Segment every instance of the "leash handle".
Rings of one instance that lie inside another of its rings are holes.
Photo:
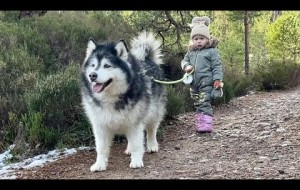
[[[165,84],[175,84],[181,82],[190,75],[194,72],[194,68],[193,70],[188,73],[188,74],[184,76],[180,79],[175,81],[163,81],[155,79],[154,78],[153,76],[152,79],[153,80],[158,83]]]

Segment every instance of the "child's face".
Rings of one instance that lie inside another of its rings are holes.
[[[209,40],[205,37],[201,35],[195,35],[192,40],[193,42],[194,47],[202,49],[203,48],[207,45],[208,41]]]

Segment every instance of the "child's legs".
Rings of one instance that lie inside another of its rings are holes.
[[[196,112],[198,113],[202,113],[206,115],[213,116],[213,111],[211,103],[212,99],[210,93],[211,95],[211,88],[207,88],[209,89],[203,89],[207,91],[198,92],[194,91],[191,88],[190,91],[191,97],[194,101],[194,107],[196,108]]]
[[[195,121],[195,128],[197,132],[211,132],[213,127],[212,124],[212,120],[213,110],[211,104],[211,93],[207,91],[203,91],[199,93],[192,90],[191,91],[191,96],[194,101],[194,107],[196,108]]]

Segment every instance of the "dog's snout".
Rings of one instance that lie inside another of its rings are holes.
[[[89,74],[89,75],[91,81],[95,81],[97,78],[97,73],[93,72]]]

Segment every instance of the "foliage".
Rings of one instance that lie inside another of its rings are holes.
[[[24,154],[28,149],[26,141],[26,136],[27,132],[18,115],[12,112],[9,112],[8,115],[9,115],[9,119],[8,124],[4,125],[3,130],[0,134],[2,141],[0,141],[0,151],[4,151],[5,149],[11,145],[13,146],[9,149],[11,149],[12,157],[8,160],[11,161],[17,160],[21,159]]]
[[[263,13],[260,11],[254,11],[244,10],[246,11],[242,10],[244,11],[227,11],[225,14],[228,16],[229,20],[234,21],[242,21],[242,23],[245,17],[246,12],[247,12],[250,22],[252,22],[255,18],[256,17],[260,16]]]
[[[268,61],[269,61],[268,49],[266,47],[266,35],[267,29],[269,25],[270,19],[270,13],[268,12],[263,12],[260,17],[256,17],[253,21],[249,38],[250,44],[250,52],[249,57],[252,70],[251,69],[252,73],[255,69],[257,65],[263,64]]]
[[[300,65],[293,62],[288,62],[284,63],[279,61],[272,61],[268,63],[268,62],[263,65],[259,65],[254,73],[254,79],[253,81],[260,87],[258,88],[264,90],[281,89],[285,89],[295,87],[299,85],[300,85]]]
[[[80,116],[78,120],[74,122],[73,126],[68,128],[63,131],[61,131],[60,136],[61,136],[58,142],[57,146],[59,146],[62,148],[68,148],[78,146],[94,146],[95,142],[94,143],[94,138],[91,126],[88,120],[84,114],[82,111]]]
[[[266,44],[269,50],[271,60],[279,60],[284,62],[289,60],[299,62],[300,60],[298,56],[300,52],[300,13],[297,11],[288,11],[283,13],[280,17],[278,17],[276,21],[269,26],[266,36]]]
[[[166,86],[167,92],[167,98],[168,100],[166,108],[167,110],[165,118],[168,119],[168,118],[172,118],[181,113],[181,109],[184,104],[184,102],[181,97],[179,93],[175,91],[175,88],[171,86],[167,85],[169,86]]]
[[[27,141],[29,145],[33,147],[38,146],[45,147],[50,149],[53,148],[56,143],[57,139],[56,140],[57,137],[54,132],[43,124],[43,117],[41,113],[40,112],[36,112],[34,113],[24,114],[21,119],[24,125],[28,135],[27,136]]]
[[[8,123],[9,117],[8,112],[12,112],[17,114],[19,116],[26,111],[25,103],[22,96],[25,91],[33,86],[40,73],[43,69],[43,62],[36,56],[28,52],[28,48],[25,43],[20,43],[18,40],[21,35],[18,31],[22,30],[21,27],[12,23],[0,22],[0,34],[1,38],[0,43],[1,46],[0,51],[0,91],[1,95],[0,102],[0,121],[1,119],[0,127]]]
[[[104,31],[105,31],[105,40],[112,41],[117,41],[121,39],[124,39],[126,43],[128,43],[130,38],[135,34],[136,30],[134,30],[130,27],[129,23],[125,21],[125,19],[122,15],[122,11],[92,11],[90,12],[89,13],[90,17],[93,21],[97,23],[98,26]],[[102,37],[98,39],[102,40]]]
[[[205,13],[205,11],[131,11],[129,12],[123,12],[123,15],[126,20],[132,27],[135,31],[148,30],[152,31],[157,34],[161,40],[165,51],[170,52],[177,54],[178,53],[182,53],[186,50],[184,44],[188,44],[189,37],[189,33],[192,29],[187,25],[192,21],[193,15],[197,16]]]
[[[4,125],[2,133],[0,133],[1,136],[0,136],[2,140],[0,150],[2,150],[8,145],[12,144],[14,141],[18,133],[18,130],[19,120],[17,116],[17,115],[12,112],[9,112],[8,115],[8,119],[9,121],[7,125]]]
[[[57,12],[53,11],[48,11],[46,15],[41,17],[34,17],[26,19],[21,20],[21,24],[26,30],[33,31],[39,34],[37,39],[43,39],[43,41],[38,41],[34,38],[35,39],[29,39],[25,42],[30,42],[31,51],[30,52],[34,54],[41,55],[40,51],[41,47],[46,50],[41,56],[41,57],[45,62],[47,72],[55,72],[71,62],[79,62],[83,61],[83,56],[85,53],[85,48],[88,41],[89,37],[93,37],[98,40],[104,39],[106,37],[105,33],[102,29],[100,24],[94,19],[87,15],[83,12],[77,12],[69,11],[62,13]]]
[[[44,124],[47,126],[56,128],[72,126],[74,122],[78,119],[78,116],[81,111],[80,104],[81,98],[80,100],[79,77],[79,70],[76,64],[71,64],[66,69],[56,73],[57,74],[52,74],[38,80],[34,88],[25,93],[25,100],[27,104],[29,112],[41,112],[44,117]]]
[[[222,62],[230,67],[237,67],[243,70],[244,62],[244,47],[242,37],[232,32],[228,32],[227,37],[224,41],[220,43],[218,47],[219,47],[220,55]]]
[[[193,100],[190,95],[190,86],[183,83],[181,83],[174,87],[177,93],[178,94],[180,95],[182,100],[184,103],[181,109],[182,114],[183,113],[196,111],[195,110],[194,104]]]
[[[37,59],[31,62],[34,64],[29,66],[28,69],[36,69],[34,70],[40,69],[39,72],[47,72],[43,69],[47,69],[47,65],[54,61],[54,58],[50,52],[50,46],[46,42],[44,37],[40,35],[36,28],[30,29],[27,25],[23,26],[24,22],[18,23],[2,22],[0,26],[0,33],[3,38],[1,42],[4,47],[3,53],[6,58],[23,59],[25,58],[25,60],[31,57]],[[22,66],[22,61],[17,61],[16,59],[15,65]],[[27,54],[28,56],[19,57],[18,54]],[[26,73],[27,70],[23,71]]]
[[[235,97],[246,95],[248,91],[252,89],[255,85],[252,81],[250,76],[245,76],[243,72],[240,72],[240,70],[238,67],[228,66],[224,70],[224,81],[225,87],[224,91],[226,90],[226,86],[229,85],[230,85],[229,90],[231,90],[234,92],[230,93]],[[229,98],[227,99],[229,100],[233,97]]]
[[[0,21],[9,22],[17,22],[19,13],[19,11],[1,11],[0,14]]]

